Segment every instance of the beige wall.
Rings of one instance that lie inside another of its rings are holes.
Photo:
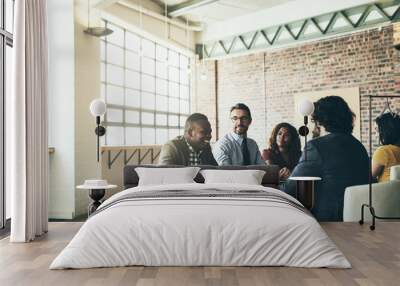
[[[89,107],[90,103],[93,99],[100,98],[100,42],[99,38],[83,33],[87,26],[87,0],[75,0],[74,14],[75,34],[75,133],[75,177],[76,185],[83,183],[85,179],[96,178],[100,178],[100,169],[96,157],[96,137],[94,132],[95,126],[95,118],[90,114]],[[76,216],[85,213],[89,201],[87,191],[75,189],[75,208]],[[93,21],[92,25],[96,23],[96,13],[91,13]]]

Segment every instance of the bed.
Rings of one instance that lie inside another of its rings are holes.
[[[310,213],[297,200],[273,187],[278,185],[277,168],[269,166],[254,168],[265,169],[266,173],[262,181],[263,185],[254,185],[231,183],[206,183],[163,184],[148,186],[137,186],[138,178],[134,166],[126,166],[124,172],[125,190],[107,199],[85,223],[72,240],[50,265],[50,269],[109,267],[136,265],[153,266],[277,266],[351,268],[350,264],[343,254],[330,239]],[[197,176],[196,181],[201,181],[201,176]]]

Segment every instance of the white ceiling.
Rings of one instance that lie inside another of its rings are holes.
[[[295,0],[291,1],[274,1],[280,3],[267,8],[257,9],[242,15],[218,21],[207,23],[201,35],[202,41],[205,42],[219,39],[223,39],[234,35],[243,34],[252,31],[283,24],[316,16],[366,4],[367,3],[376,2],[376,0]],[[247,1],[233,0],[239,2],[247,3]],[[209,9],[208,13],[213,14]],[[223,14],[226,12],[220,12]]]
[[[201,22],[207,24],[211,24],[217,22],[235,18],[241,16],[255,12],[264,9],[272,8],[272,7],[283,4],[289,2],[296,0],[218,0],[206,5],[197,7],[189,10],[189,11],[181,16],[187,17],[190,21],[197,22]],[[161,0],[160,3],[167,3],[168,6],[172,6],[188,2],[188,0]]]

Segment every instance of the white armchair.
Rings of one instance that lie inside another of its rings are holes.
[[[382,217],[400,217],[400,165],[391,167],[390,177],[390,181],[382,183],[378,183],[372,184],[372,204],[375,210],[375,215]],[[345,191],[344,200],[343,221],[348,222],[360,221],[361,217],[361,207],[363,203],[369,204],[369,185],[361,185],[357,186],[347,187]],[[368,208],[364,208],[364,221],[371,221],[372,217]]]

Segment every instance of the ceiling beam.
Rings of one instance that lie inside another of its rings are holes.
[[[207,42],[239,34],[242,34],[263,28],[267,25],[270,26],[280,25],[294,21],[301,20],[328,13],[335,11],[345,10],[350,8],[367,4],[372,4],[376,2],[376,0],[299,0],[294,1],[288,1],[283,4],[274,6],[266,9],[260,9],[256,11],[236,17],[227,19],[223,21],[210,22],[205,28],[205,30],[202,36],[202,42]]]
[[[117,0],[98,0],[96,1],[90,6],[92,6],[99,9],[104,9],[116,3],[117,2],[119,1]]]
[[[220,0],[188,0],[190,1],[183,2],[183,3],[172,6],[168,9],[168,15],[171,17],[178,17],[188,13],[193,10],[197,8],[211,4],[215,2],[217,2]]]
[[[198,25],[188,25],[187,27],[186,23],[180,21],[176,19],[170,19],[170,18],[148,9],[138,5],[126,0],[118,0],[118,4],[130,9],[134,10],[143,14],[154,18],[159,20],[181,28],[182,29],[187,29],[191,31],[195,31],[198,32],[203,30],[203,27]]]

